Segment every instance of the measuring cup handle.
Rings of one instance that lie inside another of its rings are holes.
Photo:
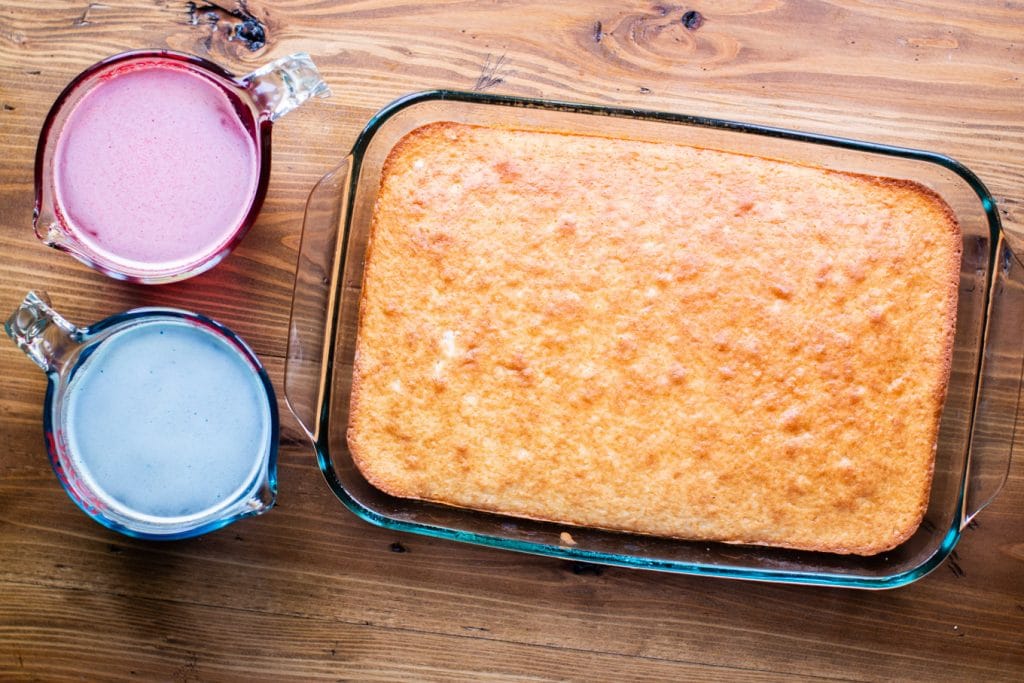
[[[1001,490],[1007,478],[1016,434],[1020,420],[1021,389],[1024,384],[1024,267],[1001,234],[996,247],[993,279],[990,294],[984,348],[971,442],[965,505],[964,525],[968,524]]]
[[[274,121],[301,105],[312,97],[326,98],[330,96],[330,91],[308,53],[296,53],[271,62],[243,77],[242,82],[265,118]]]
[[[45,292],[30,291],[21,304],[12,314],[4,324],[4,330],[13,341],[41,368],[48,373],[58,372],[73,349],[78,346],[82,332],[56,312],[50,305],[49,298]]]
[[[332,349],[330,312],[338,305],[333,301],[339,294],[352,167],[352,156],[317,182],[307,201],[298,259],[290,322],[288,349],[285,371],[285,392],[287,404],[311,440],[315,443],[319,437],[320,410],[328,390],[325,379],[329,354]]]

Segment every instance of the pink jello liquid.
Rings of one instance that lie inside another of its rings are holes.
[[[186,65],[155,60],[112,73],[87,93],[73,110],[60,133],[56,148],[54,179],[56,199],[66,231],[88,251],[130,272],[156,272],[187,268],[224,250],[241,227],[256,195],[259,178],[259,162],[255,126],[247,110],[239,106],[228,91]]]

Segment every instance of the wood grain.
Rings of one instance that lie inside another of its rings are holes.
[[[952,155],[975,170],[992,191],[1014,245],[1024,245],[1024,9],[1019,3],[747,0],[725,3],[588,2],[584,3],[369,0],[349,2],[249,1],[246,8],[266,26],[268,46],[255,52],[228,36],[235,19],[223,12],[193,19],[186,2],[5,0],[0,15],[0,311],[12,311],[28,288],[46,289],[65,316],[84,324],[136,305],[188,307],[225,321],[251,343],[281,389],[290,303],[304,199],[317,179],[340,161],[371,114],[402,93],[444,87],[691,113],[924,148]],[[49,470],[40,432],[44,376],[10,343],[0,343],[0,631],[0,678],[193,680],[354,678],[361,679],[768,679],[788,675],[816,679],[1013,680],[1024,674],[1024,459],[1013,462],[1005,489],[964,535],[953,559],[905,589],[878,593],[766,585],[587,566],[398,534],[369,526],[346,512],[330,493],[285,406],[278,509],[200,539],[166,545],[133,541],[103,530],[72,506]],[[193,280],[165,287],[137,287],[110,280],[39,244],[31,231],[33,155],[39,128],[52,101],[70,78],[102,56],[142,47],[167,47],[207,56],[240,73],[291,51],[312,52],[335,96],[296,111],[275,125],[271,187],[260,219],[236,252],[216,269]],[[703,12],[704,25],[689,31],[680,20],[689,9]]]

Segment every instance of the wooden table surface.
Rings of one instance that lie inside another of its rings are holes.
[[[0,304],[5,318],[30,288],[46,290],[66,317],[83,325],[139,304],[188,307],[222,320],[250,341],[281,388],[292,286],[305,197],[317,179],[341,160],[372,113],[403,93],[440,87],[692,113],[923,148],[955,156],[977,172],[995,195],[1005,227],[1016,238],[1024,235],[1024,5],[1018,2],[745,0],[724,3],[444,1],[361,0],[222,3],[224,7],[173,0],[82,2],[3,0],[0,4]],[[0,357],[0,678],[191,679],[568,679],[795,678],[965,680],[1024,679],[1024,454],[1012,464],[1005,488],[942,567],[908,588],[877,592],[770,585],[583,565],[411,536],[374,528],[349,514],[329,491],[284,403],[279,506],[270,513],[195,540],[162,544],[136,541],[109,532],[78,512],[60,488],[46,459],[41,428],[45,376],[4,338]],[[293,51],[311,52],[335,94],[284,117],[275,127],[273,171],[264,211],[246,239],[226,261],[205,275],[175,286],[147,287],[115,282],[40,244],[31,233],[33,154],[42,119],[61,88],[84,67],[115,52],[145,47],[177,49],[208,57],[239,73]]]

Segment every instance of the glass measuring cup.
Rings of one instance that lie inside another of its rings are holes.
[[[152,285],[192,277],[214,266],[239,242],[258,215],[269,180],[271,123],[314,96],[328,97],[329,91],[308,54],[298,53],[276,60],[241,78],[202,58],[169,51],[134,51],[113,56],[86,69],[67,86],[51,108],[41,132],[36,154],[34,228],[40,240],[115,278]]]
[[[203,316],[175,309],[145,308],[123,312],[84,328],[75,327],[51,308],[45,293],[30,292],[5,324],[5,331],[49,378],[44,409],[44,429],[50,462],[59,480],[73,501],[94,520],[112,529],[134,537],[171,540],[207,533],[243,517],[262,514],[275,503],[278,414],[274,392],[264,369],[249,347],[229,329]]]

